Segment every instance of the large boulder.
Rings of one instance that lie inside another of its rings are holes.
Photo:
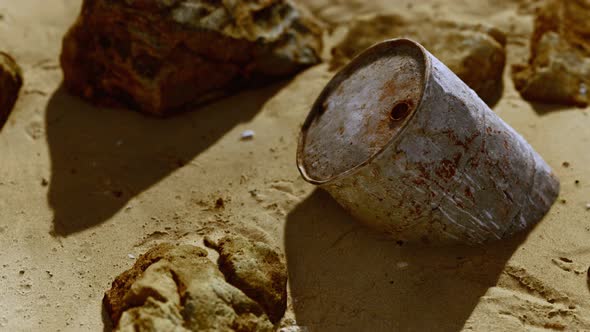
[[[251,84],[271,78],[288,75],[320,61],[322,30],[313,17],[289,0],[253,0],[219,1],[195,0],[84,0],[79,18],[64,38],[61,59],[65,87],[72,93],[102,105],[125,106],[156,115],[162,115],[198,104],[231,92],[247,83]]]

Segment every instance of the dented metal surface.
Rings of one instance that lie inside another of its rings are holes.
[[[371,227],[389,234],[395,239],[414,242],[441,243],[456,242],[477,244],[508,237],[538,222],[550,208],[559,193],[559,182],[548,165],[518,133],[498,117],[481,99],[444,65],[418,44],[406,39],[396,39],[377,44],[356,58],[333,78],[317,100],[303,127],[299,143],[297,162],[301,173],[306,180],[325,189],[350,213]],[[395,72],[382,60],[395,58],[401,69]],[[334,130],[337,123],[344,124],[344,130]],[[371,65],[380,62],[382,66],[371,69]]]

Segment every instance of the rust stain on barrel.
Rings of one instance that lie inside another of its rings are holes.
[[[525,140],[498,117],[461,81],[447,68],[417,43],[402,38],[377,44],[356,58],[332,79],[317,100],[303,127],[299,142],[297,161],[299,169],[305,179],[326,189],[347,211],[370,226],[402,241],[481,243],[506,237],[535,223],[545,214],[557,197],[559,185],[550,168]],[[322,104],[322,112],[315,111]]]

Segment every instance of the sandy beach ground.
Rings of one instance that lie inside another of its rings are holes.
[[[590,175],[590,110],[524,102],[514,88],[507,65],[502,99],[493,107],[496,113],[522,134],[554,169],[561,181],[561,196],[550,212],[532,231],[510,240],[481,247],[426,248],[398,245],[356,223],[327,194],[302,181],[294,163],[298,131],[319,91],[333,75],[327,64],[318,65],[289,80],[222,99],[200,109],[166,119],[157,119],[129,111],[94,107],[64,92],[58,59],[63,35],[77,16],[81,0],[0,0],[0,49],[12,54],[23,68],[24,86],[10,119],[0,134],[0,331],[99,331],[106,329],[100,300],[114,277],[131,266],[135,258],[157,242],[172,241],[202,245],[203,236],[214,229],[229,229],[260,233],[285,251],[288,260],[290,305],[286,316],[312,331],[590,331],[590,293],[586,274],[590,263]],[[375,0],[305,0],[310,9],[334,30],[333,42],[353,16],[375,13],[418,13],[460,22],[492,24],[507,33],[508,64],[526,61],[536,1],[515,0],[397,1]],[[257,132],[253,140],[240,141],[240,134],[247,129]]]

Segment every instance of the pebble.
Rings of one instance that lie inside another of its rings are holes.
[[[292,326],[283,327],[278,331],[281,332],[306,332],[308,331],[307,327],[294,325]]]
[[[252,130],[244,130],[246,131],[242,132],[241,137],[242,140],[249,140],[254,138],[255,134],[256,133]]]
[[[405,262],[399,262],[395,265],[400,269],[404,269],[408,267],[409,265],[409,263]]]

